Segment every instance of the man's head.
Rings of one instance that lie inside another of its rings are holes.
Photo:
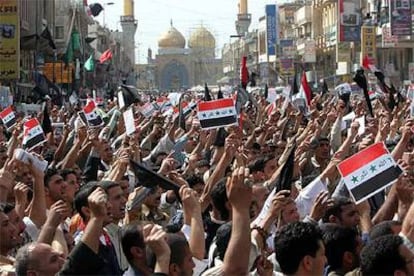
[[[357,209],[355,203],[351,199],[344,197],[338,196],[333,198],[332,206],[328,207],[323,218],[323,222],[328,223],[335,223],[347,227],[355,227],[359,224],[360,220],[360,215]]]
[[[7,255],[9,251],[13,249],[17,246],[19,242],[18,233],[16,226],[11,222],[9,217],[4,211],[4,207],[0,205],[0,254],[3,255]]]
[[[162,191],[160,187],[156,186],[152,188],[150,192],[145,198],[143,202],[147,207],[151,209],[154,208],[158,208],[161,202],[161,193]]]
[[[379,237],[387,235],[398,235],[398,234],[401,230],[402,223],[398,221],[383,221],[373,226],[369,234],[370,240],[373,240]]]
[[[361,254],[361,272],[365,275],[414,275],[414,254],[404,245],[401,237],[394,235],[386,235],[373,240],[362,249]]]
[[[94,181],[86,184],[82,186],[75,196],[74,203],[75,210],[77,211],[85,223],[86,224],[90,217],[90,212],[88,204],[88,199],[89,195],[99,187],[101,187],[100,182]],[[112,205],[108,195],[107,216],[104,220],[105,225],[110,223],[114,221],[112,213]],[[115,182],[107,181],[109,184],[101,186],[105,191],[108,194],[108,190],[113,187],[118,186]]]
[[[298,211],[296,203],[293,199],[289,198],[287,203],[283,208],[281,214],[282,225],[285,225],[290,223],[299,221],[300,220],[300,216]]]
[[[66,169],[65,169],[61,171],[60,174],[65,182],[67,183],[67,197],[70,202],[71,203],[72,203],[76,192],[78,191],[80,186],[78,182],[77,176],[74,170]]]
[[[169,271],[169,275],[173,276],[176,275],[185,276],[189,276],[193,275],[193,270],[195,266],[192,258],[192,254],[188,243],[186,239],[183,235],[177,234],[168,234],[167,242],[170,248],[171,252]]]
[[[187,178],[186,179],[187,183],[188,183],[190,188],[191,188],[197,192],[198,196],[202,196],[201,195],[204,189],[204,182],[202,178],[198,176],[191,176]]]
[[[213,207],[214,208],[219,212],[220,216],[220,220],[227,221],[230,219],[230,205],[228,201],[226,190],[226,183],[227,179],[223,178],[212,188],[211,195],[211,199]]]
[[[112,162],[113,156],[113,150],[108,142],[102,141],[102,151],[101,158],[105,163],[110,164]]]
[[[354,269],[359,266],[359,255],[362,248],[362,241],[357,231],[352,228],[348,228],[331,223],[327,223],[322,226],[323,237],[325,248],[326,255],[328,262],[331,271],[340,270],[346,273]]]
[[[318,142],[315,151],[315,157],[318,159],[322,160],[326,160],[330,158],[330,151],[331,149],[329,139],[325,138],[319,138],[317,142]]]
[[[17,253],[15,262],[16,272],[16,276],[55,276],[62,269],[65,259],[62,253],[55,251],[50,245],[42,243],[30,243],[20,248]]]
[[[141,226],[137,225],[128,225],[122,230],[122,235],[121,242],[123,251],[128,261],[131,265],[137,265],[146,263],[146,247],[143,236]]]
[[[4,213],[8,216],[10,223],[11,223],[15,226],[17,233],[17,243],[22,245],[23,241],[23,237],[22,235],[26,227],[25,222],[24,224],[23,219],[17,212],[14,204],[12,204],[8,203],[4,205]]]
[[[73,199],[71,200],[69,195],[68,192],[68,186],[64,179],[63,178],[56,169],[50,168],[46,171],[44,178],[45,192],[49,205],[50,205],[58,201],[58,200],[62,200],[66,202],[70,202],[74,200]]]
[[[251,162],[248,166],[249,170],[253,177],[253,181],[257,183],[257,182],[261,182],[266,180],[270,178],[276,170],[278,166],[277,162],[273,155],[269,155],[264,157],[260,157]]]
[[[284,274],[293,275],[293,274],[302,275],[322,275],[326,261],[324,244],[323,244],[321,231],[313,224],[301,222],[294,222],[281,228],[276,237],[274,243],[274,248],[276,253],[276,258]]]
[[[120,220],[124,218],[125,214],[125,209],[126,199],[123,191],[119,184],[112,181],[104,180],[98,184],[98,185],[103,188],[106,192],[108,196],[108,201],[111,205],[111,216],[114,222],[116,223]]]

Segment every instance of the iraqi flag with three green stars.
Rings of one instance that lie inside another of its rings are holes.
[[[228,126],[234,125],[238,124],[237,114],[234,102],[232,98],[227,98],[210,101],[202,101],[198,103],[197,115],[202,129],[211,129]]]
[[[402,170],[396,163],[383,142],[374,144],[343,161],[337,166],[346,186],[357,204],[385,189],[395,181],[396,181],[402,172]]]

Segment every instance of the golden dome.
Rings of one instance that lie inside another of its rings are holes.
[[[188,42],[188,46],[191,48],[215,48],[215,39],[211,32],[207,30],[204,26],[200,26],[202,27],[197,28],[191,35]]]
[[[170,29],[167,32],[162,35],[158,41],[158,46],[161,48],[185,48],[185,44],[186,42],[184,36],[175,28],[171,25]]]

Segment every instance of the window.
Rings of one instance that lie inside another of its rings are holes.
[[[20,12],[21,24],[21,28],[26,29],[30,28],[29,27],[28,19],[29,15],[28,11],[29,11],[28,3],[29,5],[29,0],[21,0],[20,7]]]
[[[64,39],[64,26],[55,26],[55,39]]]

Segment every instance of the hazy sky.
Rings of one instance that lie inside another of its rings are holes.
[[[167,31],[170,25],[170,21],[172,18],[174,27],[178,29],[184,36],[187,40],[192,31],[198,26],[203,25],[212,32],[216,39],[216,54],[224,44],[230,42],[230,35],[236,34],[235,27],[235,22],[238,11],[238,0],[135,0],[135,17],[138,21],[138,28],[135,36],[136,50],[136,63],[146,63],[147,48],[152,48],[153,54],[157,53],[157,41],[161,34]],[[102,24],[105,13],[105,24],[112,30],[121,29],[120,20],[120,16],[123,12],[123,0],[89,0],[88,3],[100,2],[106,9],[96,19]],[[249,11],[252,15],[252,22],[249,29],[257,27],[259,17],[264,16],[265,4],[275,4],[276,0],[248,0],[248,7]],[[105,5],[110,2],[115,3],[112,5]]]

